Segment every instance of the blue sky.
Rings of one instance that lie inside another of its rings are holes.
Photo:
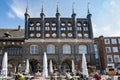
[[[92,22],[94,35],[95,37],[99,37],[101,35],[108,37],[109,36],[120,36],[120,4],[120,0],[85,0],[28,0],[28,5],[30,17],[40,17],[40,13],[42,5],[43,3],[44,8],[44,12],[47,18],[48,17],[55,17],[56,9],[57,2],[59,6],[59,11],[61,15],[61,17],[71,17],[72,11],[72,6],[74,2],[74,10],[77,15],[77,18],[82,18],[86,17],[87,13],[87,6],[88,2],[90,3],[89,8],[92,15]],[[0,0],[0,28],[17,28],[18,25],[21,25],[23,29],[24,27],[24,14],[27,4],[27,0]]]

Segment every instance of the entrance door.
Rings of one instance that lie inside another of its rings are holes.
[[[34,73],[37,71],[37,64],[39,63],[38,60],[34,59],[32,59],[30,60],[31,72]]]

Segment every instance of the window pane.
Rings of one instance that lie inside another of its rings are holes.
[[[30,54],[38,54],[38,46],[36,45],[31,45],[30,48]]]
[[[13,46],[11,47],[7,47],[5,48],[5,52],[8,52],[8,55],[16,55],[14,56],[18,55],[21,55],[22,53],[22,48],[17,46],[18,47]]]
[[[111,53],[111,48],[109,47],[104,48],[106,49],[106,53]]]
[[[47,48],[47,53],[54,54],[55,54],[55,46],[53,45],[48,45]]]
[[[112,47],[113,51],[114,52],[118,52],[118,47]]]
[[[107,55],[107,62],[113,62],[113,60],[112,55]]]
[[[79,48],[79,54],[87,53],[87,46],[83,45],[80,45]]]
[[[64,45],[63,48],[63,54],[71,54],[71,49],[70,45]]]
[[[104,39],[105,44],[110,44],[110,40],[108,39]]]
[[[114,62],[120,62],[120,60],[119,55],[114,55]]]
[[[118,39],[118,43],[120,44],[120,39]]]
[[[112,39],[112,44],[117,44],[117,43],[116,39]]]

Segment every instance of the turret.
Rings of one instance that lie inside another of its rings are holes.
[[[61,31],[60,26],[60,15],[58,7],[58,6],[57,4],[56,15],[56,19],[57,23],[56,26],[58,27],[57,30],[57,34],[58,36],[56,37],[60,38],[61,37],[61,33],[60,29]]]
[[[40,12],[41,19],[41,23],[42,35],[43,40],[45,36],[44,34],[45,34],[44,21],[45,15],[43,11],[43,6],[42,4],[41,14]]]
[[[24,13],[25,19],[25,39],[28,39],[28,20],[30,17],[29,13],[28,12],[28,6],[26,9],[25,15]]]
[[[72,16],[70,17],[72,17],[73,29],[73,37],[76,38],[77,38],[77,32],[76,19],[76,13],[74,13],[74,7],[72,10]]]
[[[89,6],[88,8],[87,14],[88,24],[89,34],[89,38],[93,39],[91,38],[93,38],[93,33],[92,26],[91,17],[92,15],[89,10]]]

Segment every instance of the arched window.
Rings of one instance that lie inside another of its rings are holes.
[[[51,44],[52,45],[47,45],[47,53],[50,54],[55,54],[55,46]]]
[[[30,48],[30,54],[38,54],[38,45],[31,45]]]
[[[87,46],[83,45],[79,45],[79,54],[81,54],[85,53],[86,55],[87,51]]]
[[[6,47],[5,48],[5,52],[8,52],[8,55],[13,55],[18,56],[16,55],[21,55],[23,50],[22,51],[22,47],[18,46],[8,46]]]
[[[71,46],[69,45],[63,45],[63,54],[71,54]]]

